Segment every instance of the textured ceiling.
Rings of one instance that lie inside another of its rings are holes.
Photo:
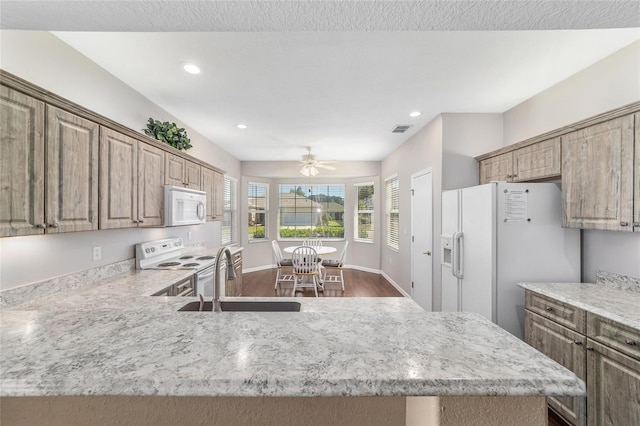
[[[298,160],[309,145],[320,159],[381,160],[441,112],[503,112],[640,38],[640,2],[616,1],[134,1],[0,1],[0,21],[3,28],[56,30],[55,35],[139,92],[241,160]],[[204,70],[200,76],[187,75],[179,68],[183,62],[195,62]],[[561,31],[504,31],[623,27],[633,29]],[[396,123],[414,125],[406,134],[391,134]],[[163,58],[159,68],[157,52],[172,52],[170,60]],[[417,109],[423,114],[413,119],[407,115]],[[237,123],[246,123],[250,128],[238,131]],[[477,32],[468,30],[503,30]]]
[[[324,0],[310,1],[145,1],[86,1],[4,1],[0,2],[2,28],[77,31],[219,31],[422,31],[445,30],[538,30],[639,27],[640,23],[640,2],[608,0],[604,1],[579,0],[563,1],[456,1],[328,1]]]

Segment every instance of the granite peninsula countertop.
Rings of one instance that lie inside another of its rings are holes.
[[[128,271],[77,289],[61,291],[45,298],[2,309],[0,313],[0,396],[106,395],[241,396],[381,396],[404,395],[422,396],[441,395],[552,395],[585,396],[585,385],[574,374],[479,315],[462,313],[426,313],[409,298],[294,298],[303,305],[300,313],[282,312],[178,312],[179,308],[196,298],[154,297],[149,295],[184,278],[192,271]],[[272,298],[240,298],[244,300],[276,300]]]
[[[517,284],[522,288],[550,297],[565,303],[627,326],[640,330],[640,292],[617,288],[603,283],[548,283],[525,282]]]

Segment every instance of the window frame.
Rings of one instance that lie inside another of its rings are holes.
[[[344,203],[346,203],[346,191],[347,183],[313,183],[313,184],[294,181],[291,183],[278,183],[278,187],[277,191],[278,196],[277,217],[277,228],[276,239],[279,241],[301,241],[311,237],[300,236],[290,237],[281,237],[282,207],[281,203],[282,199],[282,187],[300,187],[304,188],[331,187],[341,187],[343,196],[342,223],[343,233],[342,237],[319,237],[313,236],[312,238],[316,239],[317,238],[323,241],[346,241],[346,235],[344,216],[346,212],[344,208]],[[308,225],[313,229],[314,225]]]
[[[224,180],[223,196],[224,208],[223,218],[221,226],[220,243],[223,246],[227,246],[237,244],[238,240],[238,179],[225,175]],[[228,242],[225,238],[225,234],[224,230],[227,219],[227,214],[230,222],[230,239]]]
[[[400,244],[400,204],[399,177],[397,173],[395,173],[385,178],[385,223],[386,227],[385,232],[385,244],[391,251],[399,252]],[[395,213],[397,217],[396,226],[392,228],[392,217]],[[394,242],[392,232],[395,227],[396,235],[395,241]],[[395,198],[396,203],[393,202]]]
[[[247,207],[248,215],[251,214],[264,213],[264,237],[260,238],[250,237],[249,229],[252,229],[247,216],[247,239],[249,243],[254,243],[268,241],[269,237],[269,189],[270,185],[268,183],[260,182],[255,182],[249,181],[247,184]],[[250,207],[251,193],[251,188],[252,186],[264,188],[264,209],[253,209]]]
[[[368,243],[371,244],[375,243],[375,198],[371,199],[373,204],[372,209],[367,209],[361,210],[359,207],[359,195],[360,187],[367,186],[371,186],[373,190],[372,196],[375,196],[375,183],[371,181],[372,182],[359,182],[354,184],[355,193],[354,202],[354,227],[353,238],[354,242]],[[371,218],[371,225],[373,232],[371,238],[360,238],[360,224],[359,220],[360,214],[370,214]]]

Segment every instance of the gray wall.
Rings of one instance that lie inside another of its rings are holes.
[[[504,113],[505,146],[572,123],[640,100],[640,41],[632,44]],[[640,232],[632,233],[624,233],[608,231],[583,230],[582,235],[583,241],[582,282],[593,282],[595,278],[595,270],[600,269],[640,277]]]
[[[150,116],[178,122],[180,121],[49,33],[45,32],[15,31],[2,30],[0,34],[1,68],[7,71],[135,130],[141,130]],[[220,244],[220,221],[198,226],[166,228],[109,230],[51,235],[7,238],[0,239],[0,289],[6,289],[52,277],[88,269],[134,257],[133,244],[144,241],[180,235],[187,241],[187,232],[192,231],[192,242],[202,242],[213,247]],[[189,154],[224,170],[230,175],[240,177],[240,162],[190,128],[187,123],[183,123],[194,145]],[[102,246],[102,260],[94,262],[91,255],[93,246]]]

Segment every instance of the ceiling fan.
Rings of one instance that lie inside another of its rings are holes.
[[[318,168],[323,168],[329,170],[336,170],[336,167],[329,165],[338,162],[336,161],[321,161],[317,160],[315,155],[311,153],[311,147],[307,147],[308,154],[302,155],[301,167],[300,173],[306,176],[316,176],[319,172]]]

